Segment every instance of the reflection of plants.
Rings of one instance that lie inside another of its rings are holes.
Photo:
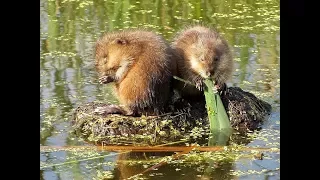
[[[43,144],[44,144],[48,137],[50,137],[53,135],[53,131],[57,130],[56,129],[54,125],[56,124],[57,120],[59,120],[59,114],[60,114],[54,104],[51,106],[53,107],[47,108],[45,113],[41,115],[40,130],[40,143]]]
[[[144,152],[143,147],[141,147],[141,152],[130,152],[130,149],[135,147],[127,146],[122,146],[123,151],[116,154],[109,153],[105,154],[92,147],[85,146],[81,147],[59,148],[44,148],[42,153],[56,152],[58,150],[63,150],[67,152],[69,158],[64,163],[50,164],[41,163],[41,169],[45,169],[53,167],[62,170],[66,167],[72,168],[76,167],[80,168],[80,162],[90,171],[96,170],[97,178],[104,176],[110,177],[114,177],[114,171],[119,167],[118,171],[129,172],[132,174],[126,174],[122,176],[137,176],[152,174],[155,172],[165,172],[171,174],[179,174],[180,172],[188,172],[190,175],[195,176],[199,174],[210,177],[212,176],[217,177],[222,176],[229,180],[233,175],[222,172],[231,170],[234,162],[240,158],[249,160],[254,159],[256,154],[262,151],[279,153],[279,149],[275,148],[271,149],[265,148],[248,148],[244,146],[234,145],[236,146],[220,147],[211,147],[212,151],[209,148],[207,152],[199,152],[199,150],[206,150],[206,147],[200,147],[196,146],[184,147],[179,146],[181,152],[176,154],[160,153],[151,153],[150,150]],[[113,157],[114,155],[118,155],[117,161],[115,162],[111,159],[105,159],[108,157]],[[105,171],[103,167],[115,167],[114,170],[109,170]],[[166,149],[166,147],[153,147],[156,149]],[[235,175],[244,175],[242,174],[237,174],[239,171],[232,173]],[[137,170],[132,173],[130,170],[132,168]],[[116,148],[120,146],[110,146],[110,148]],[[108,146],[105,146],[100,149],[108,148]],[[152,149],[152,147],[146,147],[146,149]],[[261,172],[264,172],[269,169],[266,169]],[[127,147],[128,150],[124,150]]]

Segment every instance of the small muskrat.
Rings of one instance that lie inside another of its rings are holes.
[[[124,108],[114,105],[100,109],[99,111],[106,114],[119,114],[137,116],[143,114],[156,115],[164,111],[166,105],[172,92],[171,81],[176,69],[176,63],[172,57],[172,50],[166,41],[160,36],[153,32],[139,29],[135,30],[127,30],[107,33],[98,40],[96,44],[95,59],[95,65],[101,76],[100,81],[102,83],[106,83],[115,82],[115,93],[120,103]]]
[[[177,59],[177,76],[181,78],[196,84],[196,87],[180,82],[177,85],[180,90],[181,95],[185,98],[199,97],[199,96],[203,95],[202,88],[204,79],[211,78],[215,81],[215,84],[218,89],[224,87],[227,80],[231,77],[233,70],[233,62],[231,52],[225,39],[215,30],[199,25],[188,27],[177,34],[171,46],[173,48],[180,58]]]

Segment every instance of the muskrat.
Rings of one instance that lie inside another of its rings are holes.
[[[153,115],[157,115],[164,111],[172,92],[172,77],[175,73],[176,67],[176,63],[172,57],[172,50],[167,42],[161,36],[150,31],[139,29],[135,30],[131,29],[122,31],[105,33],[96,43],[95,50],[95,64],[97,71],[101,74],[100,83],[107,84],[105,83],[115,82],[115,94],[122,106],[112,105],[96,110],[101,113],[112,114],[119,114],[137,116],[144,114]]]
[[[183,79],[194,83],[196,86],[189,85],[182,82],[178,82],[177,86],[180,91],[181,96],[185,98],[198,98],[199,96],[203,96],[202,88],[204,79],[209,78],[213,79],[218,90],[224,87],[227,80],[231,77],[233,70],[233,62],[231,52],[227,42],[217,31],[210,28],[198,25],[184,28],[180,33],[177,33],[171,46],[178,55],[177,62],[177,76]]]

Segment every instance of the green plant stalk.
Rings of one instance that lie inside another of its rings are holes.
[[[219,94],[218,93],[214,88],[214,83],[211,79],[207,79],[203,82],[205,83],[204,92],[206,102],[206,106],[208,115],[208,119],[210,124],[210,130],[211,132],[224,131],[224,130],[229,131],[231,128],[230,122],[223,104]]]
[[[220,129],[220,125],[218,119],[218,112],[216,100],[216,96],[214,92],[213,91],[213,81],[209,79],[207,79],[203,82],[205,83],[204,92],[206,102],[206,106],[208,115],[208,119],[210,124],[210,131],[213,132],[217,131]]]

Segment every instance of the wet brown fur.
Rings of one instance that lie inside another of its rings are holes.
[[[177,34],[171,46],[179,56],[177,59],[177,75],[181,78],[192,82],[196,84],[201,85],[203,80],[209,77],[215,80],[217,85],[222,87],[231,76],[233,71],[233,62],[231,52],[228,45],[226,41],[216,30],[200,25],[194,25],[187,27]],[[196,97],[203,96],[203,94],[200,90],[193,86],[188,85],[180,81],[176,86],[180,89],[182,96],[186,98]]]
[[[172,91],[171,87],[172,75],[175,74],[176,64],[172,58],[172,51],[170,47],[162,37],[152,32],[139,29],[137,30],[128,30],[117,32],[113,32],[107,33],[98,40],[96,44],[95,57],[95,67],[102,77],[106,77],[104,83],[115,82],[115,93],[119,100],[120,104],[124,105],[126,113],[124,114],[146,114],[151,115],[158,114],[164,111],[164,108],[168,101]]]

